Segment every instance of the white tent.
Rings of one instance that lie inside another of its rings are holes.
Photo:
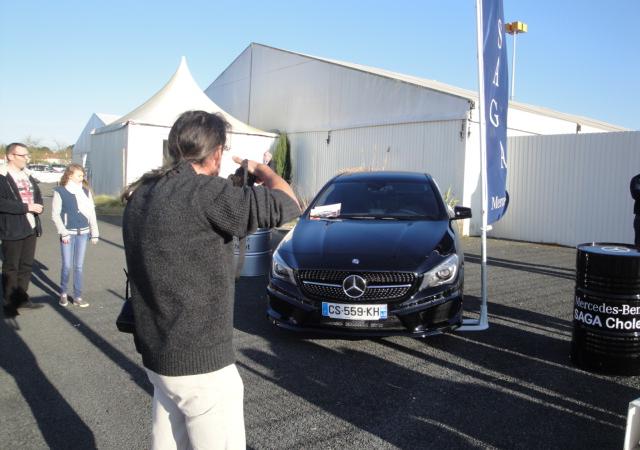
[[[101,113],[92,114],[73,147],[72,158],[73,162],[84,166],[86,162],[87,156],[90,151],[91,135],[94,130],[108,125],[116,120],[120,116],[118,115],[107,114]]]
[[[232,125],[226,142],[231,151],[224,153],[220,175],[224,177],[233,172],[237,166],[230,159],[234,155],[261,161],[264,153],[271,149],[277,135],[247,125],[224,111],[203,93],[193,78],[183,57],[177,70],[167,84],[142,105],[109,125],[96,130],[91,137],[91,152],[86,164],[91,174],[91,183],[96,193],[114,195],[119,193],[124,186],[134,181],[146,172],[161,166],[170,128],[181,113],[190,110],[202,110],[214,113],[219,113]]]

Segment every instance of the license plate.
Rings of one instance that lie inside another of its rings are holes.
[[[373,304],[366,305],[342,304],[323,302],[322,305],[322,315],[326,317],[339,319],[352,320],[378,320],[387,319],[387,304]]]

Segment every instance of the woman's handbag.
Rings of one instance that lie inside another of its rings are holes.
[[[116,324],[117,328],[120,332],[127,333],[135,333],[135,322],[132,304],[130,296],[130,292],[128,275],[127,271],[123,269],[125,273],[126,278],[125,299],[123,305],[119,314],[116,320]]]

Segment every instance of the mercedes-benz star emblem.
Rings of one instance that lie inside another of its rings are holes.
[[[348,297],[353,298],[358,298],[362,296],[366,290],[367,284],[366,280],[360,276],[356,275],[350,275],[344,279],[342,286],[343,290]]]
[[[613,253],[627,253],[631,251],[629,248],[613,246],[608,246],[606,247],[601,247],[603,251],[605,251]]]

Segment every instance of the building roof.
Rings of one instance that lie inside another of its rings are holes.
[[[335,60],[277,48],[262,44],[256,43],[251,43],[250,46],[259,46],[296,55],[339,66],[349,69],[371,74],[444,93],[466,99],[475,103],[479,102],[477,92],[461,88],[437,81],[399,73],[383,69],[347,62]],[[569,114],[542,107],[509,100],[509,108],[512,108],[560,119],[601,128],[610,131],[628,131],[627,128],[622,127],[601,121],[577,115]]]

